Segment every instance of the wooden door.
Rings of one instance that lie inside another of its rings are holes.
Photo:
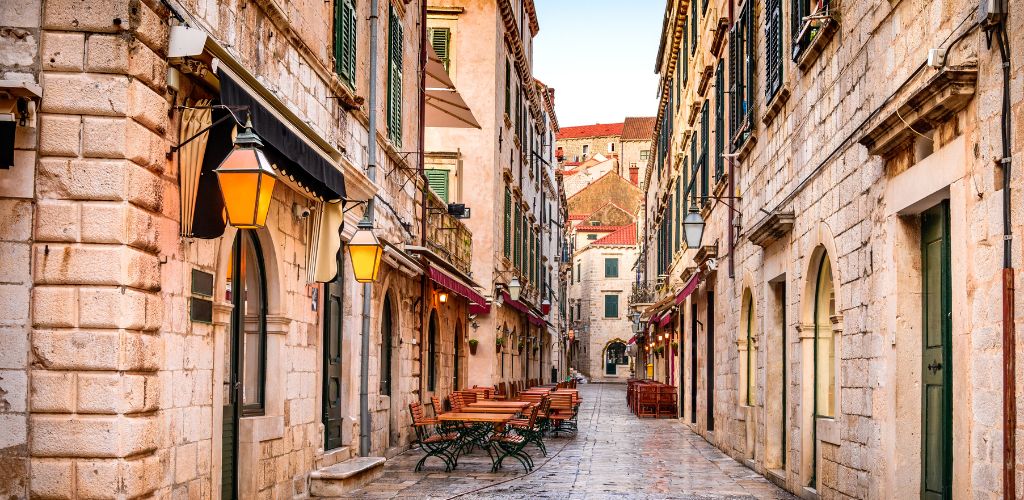
[[[338,253],[337,265],[338,273],[334,281],[326,284],[324,288],[324,320],[322,402],[322,420],[325,427],[325,450],[331,450],[343,446],[342,415],[342,353],[344,261],[343,250]]]
[[[715,333],[714,326],[715,307],[714,300],[714,290],[709,290],[706,295],[707,299],[706,323],[706,355],[705,359],[706,377],[706,427],[708,431],[714,431],[714,373],[715,369],[714,360],[714,337]]]
[[[951,349],[951,280],[948,201],[922,213],[922,309],[923,313],[922,372],[922,499],[951,499],[952,446]]]

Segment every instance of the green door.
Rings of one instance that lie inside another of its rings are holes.
[[[325,450],[332,450],[343,446],[342,416],[342,333],[344,270],[344,249],[337,254],[337,265],[338,273],[335,280],[324,285],[324,324],[322,400],[322,421],[325,427]]]
[[[944,202],[922,214],[922,293],[923,327],[922,378],[923,382],[922,423],[922,499],[951,499],[952,446],[951,349],[951,275],[949,241],[949,215],[948,202]]]

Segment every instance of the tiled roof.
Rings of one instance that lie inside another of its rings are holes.
[[[585,220],[588,216],[588,214],[569,214],[569,219],[570,221],[575,220]]]
[[[609,232],[609,233],[617,231],[624,226],[598,225],[578,224],[575,229],[578,232],[588,233],[593,232]]]
[[[624,122],[621,134],[621,140],[625,141],[636,140],[642,140],[651,141],[656,123],[656,117],[627,117]]]
[[[625,226],[620,226],[618,230],[591,243],[593,245],[609,245],[632,246],[637,245],[637,234],[636,223]]]
[[[561,127],[555,139],[569,139],[593,137],[620,136],[623,130],[623,123],[614,123],[612,124],[598,124],[567,127]]]

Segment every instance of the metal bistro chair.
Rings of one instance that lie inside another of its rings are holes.
[[[508,426],[505,432],[493,434],[490,439],[490,443],[495,447],[496,456],[492,468],[492,472],[497,472],[505,458],[512,457],[518,460],[528,472],[533,469],[533,462],[531,458],[524,450],[525,446],[530,442],[524,435],[510,426]],[[534,406],[529,413],[529,417],[523,428],[528,429],[532,429],[535,427],[538,410],[538,406]]]
[[[536,413],[535,423],[531,426],[528,418],[522,418],[510,420],[509,424],[513,429],[527,440],[527,443],[534,443],[540,450],[543,456],[547,456],[546,449],[543,438],[549,424],[547,415],[550,404],[550,399],[545,396],[542,400],[539,405],[529,411],[530,414]]]
[[[415,472],[420,471],[428,458],[434,456],[442,459],[446,466],[445,471],[450,472],[457,464],[457,456],[449,451],[458,444],[458,435],[454,433],[438,433],[433,430],[436,426],[438,420],[425,417],[423,405],[417,402],[408,404],[412,416],[414,429],[421,448],[426,452],[416,465]]]

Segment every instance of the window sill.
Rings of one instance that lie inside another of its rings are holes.
[[[735,151],[737,163],[742,163],[752,151],[757,141],[755,134],[752,131],[739,147]]]
[[[762,119],[762,123],[767,126],[771,124],[774,119],[783,109],[791,94],[787,83],[780,88],[768,103],[766,111]]]
[[[803,38],[808,31],[818,29],[808,44],[797,52],[794,52],[793,59],[801,71],[805,71],[811,67],[834,34],[838,29],[838,22],[827,14],[825,14],[826,18],[818,21],[810,21],[801,29],[801,33],[794,45],[798,43],[800,38]]]

